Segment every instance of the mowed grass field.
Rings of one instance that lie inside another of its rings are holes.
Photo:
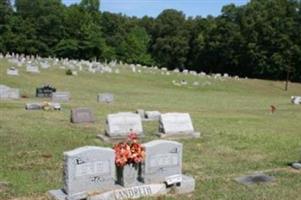
[[[111,146],[97,139],[96,135],[104,132],[106,114],[124,111],[133,111],[137,109],[156,110],[163,112],[188,112],[192,117],[194,128],[202,133],[202,137],[197,139],[178,140],[184,144],[183,165],[183,173],[191,175],[196,179],[196,191],[192,194],[174,197],[163,197],[159,199],[218,199],[239,200],[270,199],[275,200],[294,199],[301,199],[301,172],[288,168],[288,163],[301,159],[301,106],[290,104],[290,95],[301,95],[301,84],[290,84],[288,92],[283,91],[284,83],[272,81],[254,80],[236,80],[228,79],[223,81],[186,75],[173,74],[169,76],[149,73],[132,73],[127,70],[122,69],[120,74],[93,74],[86,72],[79,72],[79,76],[65,76],[65,70],[56,68],[42,69],[40,74],[28,74],[23,67],[19,70],[20,76],[15,77],[6,75],[6,69],[11,66],[6,60],[0,60],[0,83],[15,88],[20,88],[21,94],[30,97],[17,100],[0,102],[0,182],[9,182],[8,187],[0,189],[0,199],[46,199],[46,192],[51,189],[57,189],[63,186],[62,174],[63,166],[63,152],[86,145]],[[23,106],[28,102],[40,102],[47,99],[35,99],[35,89],[45,83],[53,84],[59,91],[70,91],[72,99],[69,103],[62,104],[62,111],[26,111]],[[250,174],[257,171],[262,171],[277,178],[271,184],[246,186],[236,183],[233,179],[238,176]],[[70,123],[70,108],[87,107],[91,108],[96,117],[96,123],[75,125]],[[144,141],[158,139],[155,135],[158,129],[158,122],[147,122],[142,125],[147,136]],[[97,94],[103,92],[112,92],[115,96],[114,104],[105,104],[97,103],[96,98]],[[186,79],[191,85],[179,87],[172,84],[172,80],[181,80]],[[198,81],[202,84],[209,81],[212,85],[200,86],[192,86],[192,81]],[[269,113],[269,105],[276,105],[277,111],[273,114]]]

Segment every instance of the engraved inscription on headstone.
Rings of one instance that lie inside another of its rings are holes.
[[[89,197],[88,199],[91,200],[118,200],[135,199],[145,197],[157,196],[166,194],[168,190],[166,188],[165,184],[150,184],[148,185],[139,185],[127,188],[119,189],[111,191],[97,195]]]
[[[143,145],[145,148],[145,159],[142,172],[142,176],[145,183],[161,183],[166,182],[166,178],[170,177],[170,176],[182,174],[182,144],[174,141],[159,140],[155,140],[147,143]]]
[[[92,146],[86,146],[64,153],[64,158],[65,162],[64,169],[64,190],[67,195],[69,199],[77,199],[86,198],[89,193],[94,192],[104,191],[105,189],[109,189],[114,186],[115,180],[115,154],[113,150],[109,148],[96,147]]]

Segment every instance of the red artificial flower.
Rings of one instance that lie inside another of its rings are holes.
[[[136,133],[132,132],[130,134],[129,132],[128,138],[126,142],[122,142],[115,145],[114,145],[113,149],[115,150],[116,157],[115,155],[115,162],[118,167],[122,167],[126,165],[127,164],[138,164],[144,161],[144,149],[141,144],[138,143],[138,138]]]

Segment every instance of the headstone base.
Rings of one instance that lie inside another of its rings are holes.
[[[199,133],[201,132],[193,132],[189,133],[178,133],[174,134],[166,133],[157,133],[158,136],[163,139],[165,138],[172,139],[184,139],[199,138],[201,134]]]
[[[134,186],[128,187],[123,187],[119,185],[115,185],[111,190],[99,193],[94,193],[89,195],[84,199],[89,200],[116,200],[135,199],[145,197],[151,197],[172,194],[170,195],[181,194],[185,194],[193,192],[195,189],[195,180],[193,177],[182,175],[182,181],[180,185],[175,185],[172,187],[166,187],[166,184],[138,184]],[[48,191],[48,196],[50,200],[82,200],[82,198],[74,198],[70,199],[67,195],[61,188],[57,190],[52,190]]]

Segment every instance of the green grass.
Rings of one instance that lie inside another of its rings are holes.
[[[174,74],[167,76],[162,76],[159,71],[155,74],[148,73],[134,74],[122,68],[121,74],[91,74],[87,72],[80,72],[78,77],[65,75],[65,70],[54,68],[47,69],[36,75],[26,73],[24,68],[20,69],[20,77],[6,76],[6,69],[11,66],[4,60],[0,60],[0,83],[21,89],[21,93],[30,98],[11,101],[0,101],[0,181],[8,181],[10,184],[7,190],[0,192],[0,199],[22,198],[36,199],[45,197],[48,190],[62,187],[63,152],[85,145],[111,146],[96,139],[96,135],[103,132],[106,114],[123,111],[134,111],[140,108],[147,110],[158,110],[162,112],[187,112],[191,114],[195,129],[202,133],[202,138],[190,140],[180,140],[184,145],[183,171],[196,179],[196,191],[187,197],[191,199],[238,199],[271,199],[275,200],[292,199],[301,199],[300,193],[301,187],[301,173],[287,168],[287,163],[301,159],[301,106],[293,105],[289,103],[291,95],[301,95],[301,84],[290,84],[288,92],[283,91],[284,82],[280,82],[257,80],[230,80],[220,81],[212,79]],[[43,101],[35,98],[35,88],[45,83],[50,83],[61,91],[71,91],[72,99],[69,103],[63,104],[62,112],[27,111],[23,108],[26,102]],[[251,173],[256,171],[263,171],[276,177],[276,181],[266,185],[256,185],[248,187],[236,183],[232,178]],[[87,125],[74,125],[69,122],[70,108],[87,107],[92,109],[96,117],[96,123]],[[212,85],[201,87],[186,86],[178,87],[171,84],[173,79],[178,80],[186,79],[191,83],[196,80],[202,83],[210,81]],[[96,95],[101,92],[112,92],[115,96],[115,102],[109,105],[96,103]],[[158,124],[153,122],[144,124],[144,129],[147,135],[145,141],[156,139]],[[275,114],[269,114],[269,107],[272,103],[278,108]],[[187,196],[165,197],[162,199],[183,199]]]

